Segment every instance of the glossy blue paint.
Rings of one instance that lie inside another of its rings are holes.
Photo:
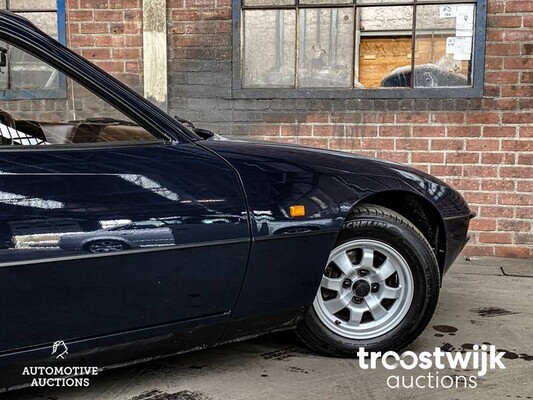
[[[311,304],[316,293],[329,252],[333,248],[341,226],[353,206],[377,194],[394,193],[401,203],[402,197],[415,196],[437,215],[431,223],[443,228],[436,251],[442,253],[441,271],[449,267],[465,243],[470,211],[461,196],[442,181],[406,166],[350,154],[269,143],[204,140],[119,82],[14,15],[0,11],[0,40],[19,41],[26,51],[43,58],[59,70],[83,84],[162,140],[128,145],[0,146],[0,303],[4,310],[0,315],[0,388],[26,383],[21,373],[23,366],[59,363],[49,355],[52,342],[64,339],[71,347],[70,356],[61,365],[96,365],[101,367],[199,348],[276,330],[295,327]],[[288,208],[295,204],[305,205],[306,216],[291,219]]]

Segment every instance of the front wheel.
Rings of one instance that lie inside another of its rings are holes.
[[[354,356],[360,346],[369,351],[382,351],[402,349],[417,338],[430,321],[438,300],[440,277],[437,261],[429,243],[415,226],[396,212],[380,206],[362,205],[355,208],[348,221],[344,222],[338,242],[330,254],[320,286],[313,304],[298,329],[299,337],[313,349],[325,354],[337,356]]]

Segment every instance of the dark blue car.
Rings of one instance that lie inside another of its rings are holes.
[[[361,345],[369,351],[400,350],[412,342],[425,329],[435,309],[442,279],[466,243],[469,220],[473,216],[461,195],[439,179],[403,165],[352,154],[270,143],[226,140],[171,117],[120,82],[54,40],[21,17],[2,11],[0,15],[0,66],[7,86],[0,103],[0,388],[10,388],[26,384],[30,377],[22,374],[24,367],[38,365],[85,365],[103,368],[245,339],[276,330],[295,329],[307,346],[326,355],[353,357]],[[26,93],[22,101],[9,97],[12,92]],[[61,343],[61,357],[56,355],[57,343]]]

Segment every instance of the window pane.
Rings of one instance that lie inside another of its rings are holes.
[[[9,63],[9,59],[6,54],[6,58],[7,66],[5,67],[0,67],[0,90],[4,90],[8,89],[8,79],[9,73],[8,75]],[[0,46],[1,48],[6,49],[8,45],[4,42],[0,42]]]
[[[245,6],[266,6],[273,5],[271,6],[284,5],[293,5],[295,4],[295,0],[243,0],[244,7]]]
[[[243,57],[243,87],[294,87],[295,82],[296,38],[296,15],[295,10],[244,10]]]
[[[38,88],[49,89],[55,89],[59,87],[59,77],[57,71],[27,53],[16,48],[11,47],[9,52],[10,64],[10,90]],[[29,19],[46,32],[57,38],[57,13],[51,12],[49,13],[20,13],[20,15]]]
[[[382,7],[360,8],[361,39],[359,45],[359,70],[355,81],[367,88],[390,87],[410,87],[410,80],[405,80],[404,69],[411,66],[413,6],[394,6],[392,7]]]
[[[415,75],[415,87],[435,87],[471,86],[469,76],[471,72],[473,36],[474,32],[474,5],[453,5],[430,5],[417,7]]]
[[[10,0],[9,8],[12,10],[57,10],[57,0]]]
[[[301,9],[299,13],[298,87],[351,87],[354,31],[354,25],[353,8],[325,9]]]
[[[26,12],[17,14],[28,19],[32,22],[39,28],[54,38],[58,39],[58,27],[57,12]]]
[[[351,4],[354,2],[351,0],[300,0],[299,4],[319,4],[323,5],[336,4]]]
[[[360,8],[361,27],[361,31],[379,31],[412,31],[413,11],[413,6],[391,6],[389,7],[364,7]]]
[[[386,4],[395,3],[406,3],[411,2],[409,3],[414,3],[414,0],[356,0],[356,3],[359,4],[375,4],[388,3]],[[421,0],[417,0],[419,1]]]

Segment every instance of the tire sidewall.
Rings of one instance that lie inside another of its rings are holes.
[[[408,225],[394,222],[382,217],[369,215],[364,215],[344,223],[336,247],[348,242],[358,239],[368,239],[380,241],[387,244],[397,250],[406,261],[412,274],[414,285],[413,296],[410,307],[402,321],[388,332],[377,337],[369,339],[350,339],[337,334],[330,330],[319,318],[312,305],[304,321],[310,330],[320,338],[325,351],[334,355],[352,355],[362,346],[368,351],[378,351],[396,350],[404,347],[420,334],[427,325],[433,313],[437,303],[440,284],[439,273],[434,255],[429,245],[417,230]]]

